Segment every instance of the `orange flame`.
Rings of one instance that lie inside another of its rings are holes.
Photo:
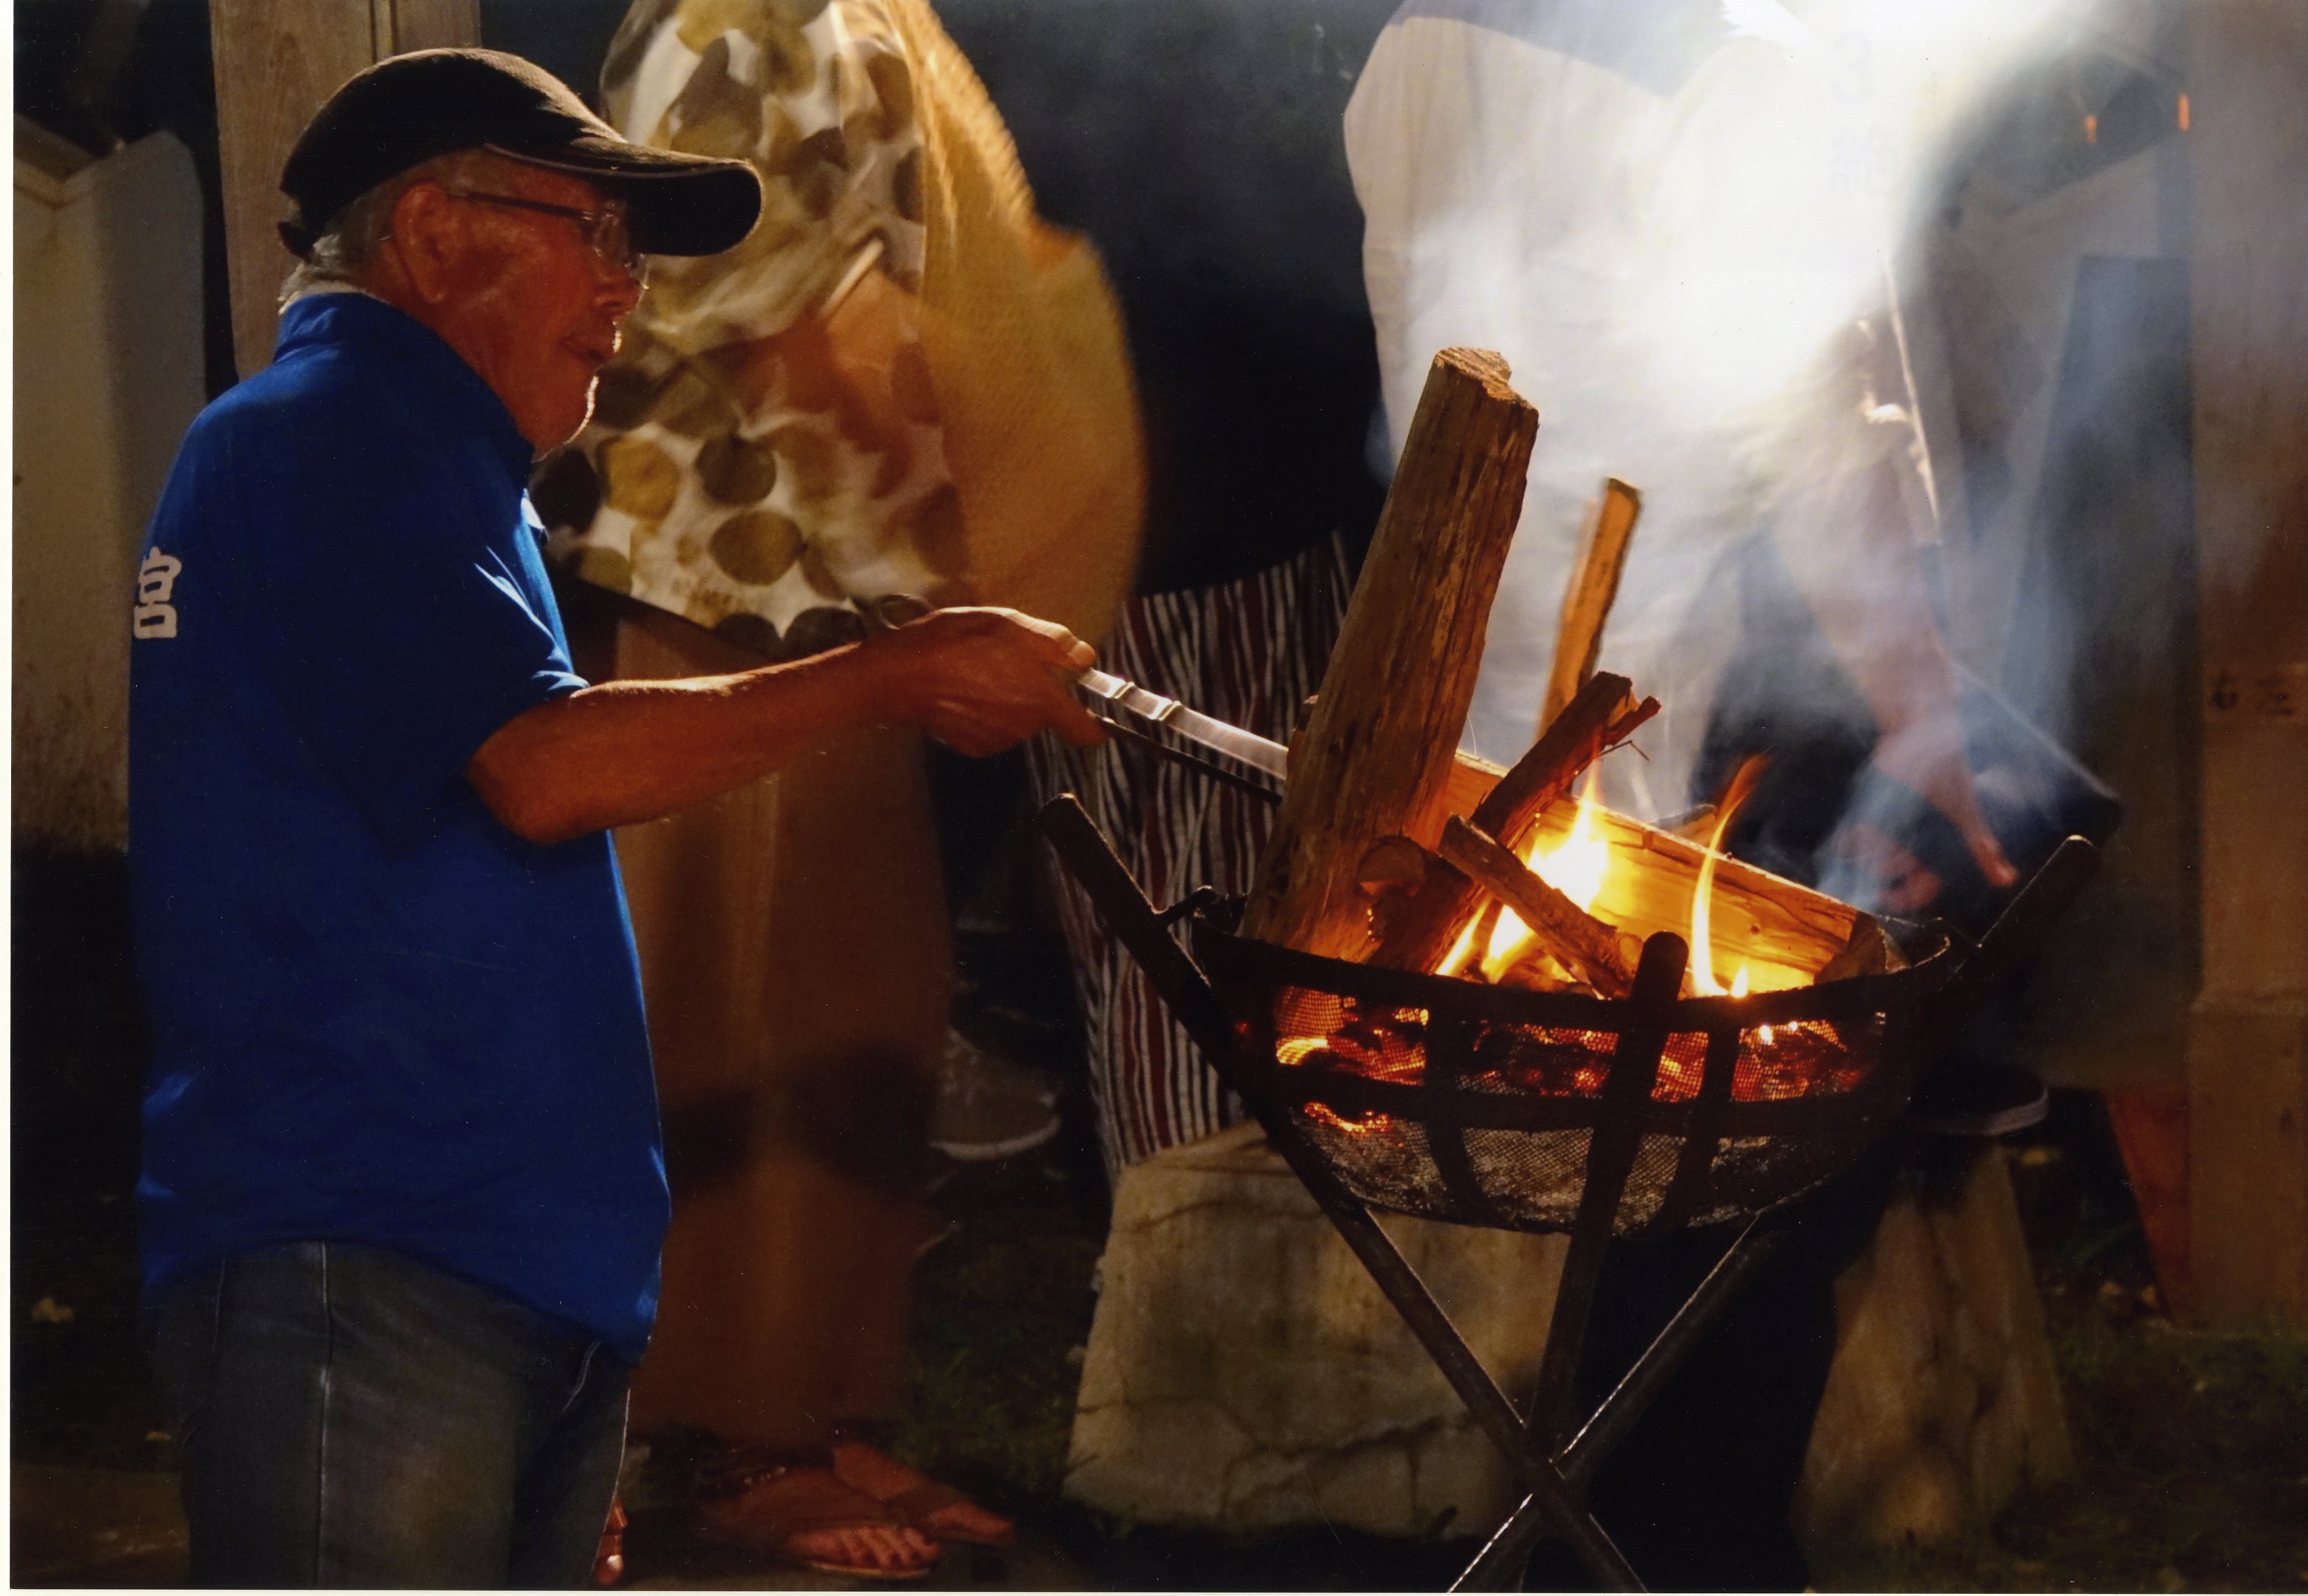
[[[1478,914],[1468,918],[1449,950],[1436,968],[1436,974],[1454,975],[1460,972],[1471,953],[1477,928],[1482,916]]]
[[[1737,811],[1752,793],[1767,763],[1766,755],[1753,755],[1744,761],[1733,776],[1718,803],[1717,819],[1700,872],[1692,900],[1690,978],[1693,988],[1701,995],[1727,995],[1727,990],[1715,978],[1710,933],[1711,899],[1722,839]],[[1746,971],[1743,969],[1737,979],[1737,988],[1727,995],[1744,996]]]
[[[1553,850],[1542,850],[1535,838],[1524,854],[1525,862],[1544,880],[1568,897],[1582,910],[1589,910],[1601,891],[1610,868],[1610,843],[1596,833],[1591,817],[1596,807],[1600,766],[1590,763],[1578,799],[1574,823],[1564,841]],[[1484,975],[1494,982],[1520,959],[1535,938],[1521,919],[1510,910],[1501,906],[1481,963]],[[1472,925],[1465,940],[1471,946]]]

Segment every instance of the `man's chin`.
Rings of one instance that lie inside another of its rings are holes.
[[[581,404],[564,411],[548,419],[542,419],[534,431],[524,429],[524,434],[534,445],[538,458],[541,458],[573,440],[590,420],[594,403],[595,384],[589,380]]]

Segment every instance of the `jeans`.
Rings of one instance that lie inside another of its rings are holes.
[[[546,1587],[585,1584],[613,1493],[622,1451],[629,1369],[599,1342],[499,1294],[383,1249],[311,1241],[243,1254],[178,1283],[158,1307],[152,1355],[181,1451],[194,1583],[211,1586]]]

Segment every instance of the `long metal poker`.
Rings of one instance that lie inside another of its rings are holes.
[[[1174,700],[1153,693],[1123,678],[1094,669],[1082,672],[1077,683],[1086,695],[1110,709],[1124,711],[1141,720],[1282,781],[1287,780],[1287,749],[1280,744],[1191,709]]]

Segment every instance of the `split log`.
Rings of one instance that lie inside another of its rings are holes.
[[[1439,850],[1440,856],[1473,884],[1495,897],[1520,919],[1549,954],[1604,996],[1623,996],[1632,989],[1632,975],[1620,958],[1616,929],[1597,919],[1531,870],[1495,838],[1455,815],[1447,823]]]
[[[1728,856],[1718,858],[1711,901],[1712,966],[1720,973],[1747,964],[1756,991],[1805,985],[1850,945],[1858,910]],[[1663,930],[1689,936],[1692,899],[1707,851],[1704,846],[1598,806],[1588,812],[1590,833],[1603,839],[1612,850],[1612,865],[1589,911],[1638,939]],[[1577,820],[1578,804],[1568,796],[1551,804],[1529,834],[1542,850],[1560,847]]]
[[[1615,477],[1608,479],[1582,534],[1581,543],[1564,593],[1555,651],[1539,722],[1542,729],[1552,724],[1594,674],[1607,617],[1614,603],[1641,504],[1641,491]]]
[[[1445,810],[1447,814],[1470,815],[1506,775],[1506,767],[1462,752],[1457,755],[1447,784]]]
[[[1517,763],[1466,809],[1475,827],[1514,849],[1546,807],[1563,797],[1589,764],[1649,720],[1659,708],[1655,698],[1631,706],[1631,684],[1623,677],[1602,673],[1594,677]],[[1452,868],[1434,869],[1408,910],[1394,916],[1374,962],[1394,969],[1432,971],[1445,955],[1469,914],[1478,908],[1481,894],[1473,883]]]
[[[1248,936],[1331,956],[1359,956],[1369,936],[1356,872],[1372,842],[1398,833],[1430,847],[1442,830],[1456,746],[1472,696],[1493,598],[1520,512],[1528,461],[1537,427],[1537,411],[1509,386],[1506,362],[1486,350],[1444,349],[1435,358],[1355,594],[1307,726],[1299,738],[1283,806],[1254,878],[1242,927]]]
[[[1822,984],[1841,979],[1878,974],[1905,967],[1907,962],[1877,920],[1864,912],[1856,916],[1847,946],[1821,970],[1816,979]]]
[[[1587,767],[1657,714],[1661,705],[1654,697],[1634,703],[1627,677],[1606,674],[1594,677],[1529,749],[1483,798],[1468,816],[1475,824],[1511,847],[1520,843],[1523,833],[1546,806],[1568,792]]]
[[[1859,911],[1847,904],[1730,857],[1718,859],[1712,913],[1715,963],[1729,970],[1748,962],[1758,990],[1805,984],[1847,947]],[[1614,861],[1591,912],[1639,939],[1663,929],[1688,936],[1692,897],[1707,852],[1702,841],[1676,834],[1598,806],[1590,810],[1590,828],[1611,846]],[[1507,772],[1494,764],[1462,756],[1448,792],[1453,813],[1471,814]],[[1567,793],[1551,801],[1518,848],[1535,839],[1545,850],[1559,847],[1575,824],[1579,805]]]

